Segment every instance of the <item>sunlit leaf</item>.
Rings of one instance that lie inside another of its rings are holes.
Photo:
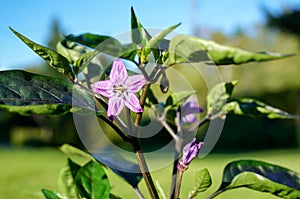
[[[247,98],[242,98],[240,99],[232,100],[227,103],[222,109],[222,111],[230,114],[241,115],[249,116],[253,117],[257,117],[261,116],[262,117],[266,117],[270,119],[278,119],[276,118],[283,119],[293,119],[297,118],[295,116],[277,108],[275,108],[255,99]]]
[[[112,37],[103,35],[98,35],[89,33],[85,33],[77,36],[71,35],[66,36],[66,40],[68,40],[73,41],[78,43],[95,49],[100,52],[106,53],[113,56],[119,56],[123,51],[123,47],[121,43],[116,39]]]
[[[169,58],[165,64],[166,65],[172,65],[176,63],[183,63],[204,62],[212,64],[220,65],[235,64],[240,64],[255,61],[259,62],[273,60],[290,56],[293,54],[283,54],[267,52],[252,52],[244,50],[239,48],[221,45],[213,41],[203,39],[191,36],[184,35],[180,35],[175,37],[170,41],[169,50]]]
[[[91,155],[86,152],[79,149],[75,147],[68,144],[63,144],[59,149],[66,155],[74,161],[81,163],[86,163],[90,161],[96,161]]]
[[[75,178],[81,166],[75,163],[70,159],[67,159],[67,163],[66,164],[61,170],[58,177],[58,184],[57,182],[59,192],[61,193],[69,199],[78,199],[79,197],[76,187],[75,182]]]
[[[260,161],[252,160],[239,160],[229,163],[225,168],[223,174],[223,180],[218,192],[223,191],[229,190],[237,188],[246,187],[258,191],[263,192],[267,192],[280,197],[285,198],[291,199],[295,199],[300,197],[300,174],[296,172],[283,167],[268,163]]]
[[[75,179],[76,186],[78,191],[82,197],[89,199],[108,199],[110,194],[110,186],[109,181],[106,174],[104,170],[99,164],[99,163],[92,161],[80,168]]]
[[[214,86],[209,92],[207,96],[207,110],[208,114],[211,114],[213,112],[219,112],[222,108],[226,102],[231,96],[234,88],[237,83],[237,81],[233,81],[231,82],[226,82],[220,83]]]
[[[42,189],[42,192],[45,198],[48,199],[63,199],[66,197],[64,197],[58,193],[54,191],[45,189]]]
[[[74,75],[71,67],[68,60],[65,57],[58,53],[54,51],[49,48],[43,46],[36,43],[22,35],[10,27],[10,30],[20,39],[30,48],[37,54],[42,58],[51,66],[58,71],[65,74],[68,78],[73,79],[74,79]]]
[[[142,45],[142,47],[146,47],[145,46],[148,42],[150,40],[151,36],[143,26],[137,17],[134,11],[133,7],[131,7],[131,34],[132,42],[138,45]]]
[[[189,197],[189,198],[193,198],[196,197],[199,192],[203,192],[209,188],[211,186],[212,182],[208,169],[207,170],[206,168],[201,170],[196,173],[195,185],[193,191],[190,192]]]

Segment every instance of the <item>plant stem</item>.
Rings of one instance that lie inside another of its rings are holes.
[[[139,140],[138,136],[139,132],[139,125],[140,125],[143,113],[141,112],[142,113],[137,113],[135,121],[135,126],[134,130],[135,132],[134,136],[128,135],[131,140],[131,144],[136,155],[137,162],[138,164],[144,179],[149,192],[152,199],[158,199],[159,197],[147,165]],[[150,88],[151,83],[146,83],[143,90],[142,94],[140,98],[140,103],[143,109],[146,98],[148,92]]]
[[[174,159],[172,174],[171,186],[170,191],[170,197],[171,199],[175,199],[175,187],[177,183],[176,184],[177,178],[177,163],[178,165],[179,152],[176,151],[178,150],[175,150]]]
[[[185,171],[179,170],[178,169],[177,180],[177,181],[175,189],[175,195],[174,199],[178,199],[180,194],[180,189],[182,180],[183,172]]]
[[[206,198],[206,199],[210,199],[214,198],[218,195],[224,192],[225,191],[227,190],[225,189],[221,189],[223,190],[219,190],[215,192]]]

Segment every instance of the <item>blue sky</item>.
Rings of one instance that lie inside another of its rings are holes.
[[[0,13],[0,69],[12,69],[21,68],[30,64],[34,64],[42,61],[39,57],[26,46],[15,36],[9,31],[8,26],[12,27],[16,30],[38,43],[45,45],[49,34],[51,20],[58,19],[63,29],[65,34],[78,34],[88,32],[109,35],[115,35],[129,30],[130,24],[130,7],[133,6],[139,19],[140,19],[144,26],[149,27],[165,28],[182,21],[182,25],[177,30],[177,32],[188,34],[192,34],[192,23],[196,22],[202,30],[218,30],[228,34],[233,33],[236,28],[240,28],[248,32],[253,33],[255,24],[259,24],[264,22],[264,16],[261,7],[265,7],[269,10],[275,13],[279,13],[284,7],[292,6],[300,6],[300,0],[250,0],[246,1],[242,0],[190,0],[184,1],[180,0],[166,1],[111,0],[107,1],[97,0],[88,0],[84,1],[74,0],[48,0],[40,1],[32,0],[20,1],[12,0],[1,2]],[[192,1],[196,2],[197,6],[192,6]],[[192,18],[193,13],[197,14]]]

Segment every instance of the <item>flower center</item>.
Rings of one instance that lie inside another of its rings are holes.
[[[119,98],[126,90],[126,87],[125,87],[121,84],[117,84],[113,85],[113,93],[116,93]]]

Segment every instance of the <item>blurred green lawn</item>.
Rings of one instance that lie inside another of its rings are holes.
[[[0,194],[1,198],[27,199],[38,198],[43,198],[40,190],[43,188],[57,190],[56,183],[58,174],[65,161],[65,157],[58,149],[48,148],[26,148],[14,149],[0,148],[0,156],[1,160],[0,169]],[[300,172],[300,149],[296,150],[279,150],[252,152],[246,153],[224,154],[211,154],[204,158],[193,162],[183,177],[183,185],[181,195],[182,199],[187,198],[188,191],[193,187],[194,179],[194,173],[203,168],[208,168],[213,178],[213,186],[205,193],[199,194],[197,198],[204,198],[211,193],[219,186],[221,178],[222,171],[225,165],[232,160],[241,159],[254,159],[261,160],[280,165]],[[137,198],[135,194],[127,184],[113,173],[108,170],[108,174],[112,188],[113,193],[127,199]],[[229,199],[238,198],[248,199],[257,198],[276,198],[275,196],[246,189],[238,189],[240,190],[230,191],[215,198],[218,199],[225,198]],[[169,167],[158,171],[153,172],[153,178],[158,181],[168,196],[170,179],[171,168]],[[142,192],[147,193],[143,180],[140,184]],[[159,157],[154,161],[160,161]],[[144,195],[149,198],[147,194]]]

